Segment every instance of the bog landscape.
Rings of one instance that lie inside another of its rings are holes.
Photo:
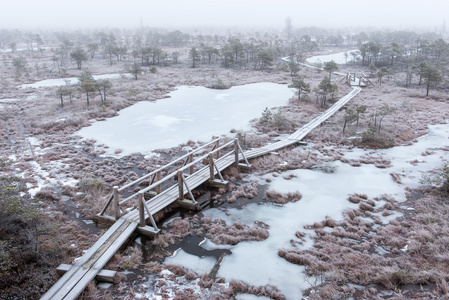
[[[236,27],[152,27],[142,23],[133,27],[102,26],[77,29],[0,29],[0,299],[449,299],[449,123],[449,33],[442,19],[433,30],[410,29],[338,28],[295,25],[293,14],[271,29]]]

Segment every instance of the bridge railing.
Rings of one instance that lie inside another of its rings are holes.
[[[112,194],[109,197],[106,204],[102,210],[98,215],[100,217],[107,217],[111,219],[119,219],[121,214],[120,206],[136,198],[140,208],[140,215],[143,219],[146,212],[154,228],[157,229],[156,225],[152,217],[152,213],[149,208],[145,200],[145,193],[155,189],[156,195],[163,193],[161,188],[163,183],[174,178],[177,179],[177,184],[179,188],[179,200],[183,201],[186,193],[190,196],[192,205],[197,205],[195,199],[186,179],[185,171],[189,170],[188,176],[194,176],[194,166],[207,160],[209,165],[210,175],[209,181],[225,183],[222,175],[216,163],[219,160],[225,159],[234,153],[234,164],[239,165],[239,160],[243,160],[247,166],[250,166],[237,139],[234,140],[220,146],[220,138],[218,138],[184,155],[164,166],[157,169],[122,187],[114,186]],[[149,186],[144,188],[120,201],[120,193],[126,189],[150,177],[153,176]],[[162,171],[184,159],[183,166],[161,178],[161,171]],[[215,144],[209,152],[194,159],[194,154],[212,144]],[[105,216],[105,212],[112,203],[113,205],[114,217]],[[232,146],[232,150],[222,155],[220,155],[223,150]],[[215,174],[220,178],[215,181]]]
[[[113,188],[113,192],[109,196],[107,201],[101,212],[97,216],[103,216],[114,198],[117,198],[117,195],[129,188],[151,177],[150,185],[156,181],[154,180],[160,181],[162,172],[173,165],[183,160],[185,160],[183,164],[184,166],[189,161],[193,161],[194,154],[213,144],[214,144],[212,151],[219,146],[221,138],[217,138],[197,148],[161,167],[133,181],[121,187],[115,186]],[[157,187],[157,193],[160,193],[162,188],[159,184]],[[191,173],[193,170],[191,168]]]

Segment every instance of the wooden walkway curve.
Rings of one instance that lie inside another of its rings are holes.
[[[138,230],[148,233],[158,234],[159,230],[154,222],[153,215],[177,201],[181,204],[196,206],[196,202],[191,191],[200,185],[208,181],[213,181],[218,184],[225,184],[220,172],[236,163],[243,166],[240,162],[244,161],[249,166],[248,160],[270,153],[300,142],[307,134],[331,116],[361,91],[360,87],[353,87],[352,91],[338,101],[324,112],[285,139],[259,148],[243,152],[236,140],[219,146],[216,139],[198,149],[215,144],[214,148],[207,155],[200,155],[195,161],[192,152],[180,158],[185,160],[183,167],[161,179],[161,170],[180,161],[178,159],[159,169],[146,175],[133,183],[137,183],[145,179],[153,178],[149,186],[123,200],[119,201],[119,193],[132,185],[129,184],[121,188],[115,187],[113,192],[100,215],[105,216],[105,212],[108,206],[112,205],[115,215],[114,217],[108,217],[116,220],[106,233],[78,260],[74,263],[66,273],[40,299],[76,299],[90,282],[97,276],[111,258],[134,232]],[[132,199],[138,199],[139,209],[134,209],[121,216],[120,205]],[[162,183],[177,176],[177,183],[162,192],[161,188]],[[155,189],[157,194],[149,200],[145,200],[145,192]],[[206,158],[209,164],[194,171],[194,165],[204,162]],[[219,152],[233,147],[233,150],[219,157]],[[190,199],[184,199],[184,195],[190,195]],[[146,226],[147,221],[153,226]],[[185,171],[190,171],[190,174],[185,174]]]

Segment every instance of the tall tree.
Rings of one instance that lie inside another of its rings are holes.
[[[428,96],[431,85],[433,85],[437,83],[442,81],[442,77],[441,74],[436,67],[431,65],[427,65],[427,66],[424,70],[423,78],[425,79],[426,85],[426,96]]]
[[[89,54],[90,52],[91,59],[93,59],[97,50],[98,50],[99,46],[97,43],[93,42],[94,43],[89,43],[87,46]]]
[[[320,100],[321,106],[324,106],[326,103],[327,99],[327,95],[331,93],[330,92],[332,88],[332,84],[329,78],[327,77],[325,77],[320,83],[318,86],[318,92],[321,97],[321,102]]]
[[[291,88],[295,88],[297,90],[296,93],[299,99],[301,98],[301,94],[304,93],[310,93],[310,84],[304,82],[304,78],[300,77],[298,77],[292,79],[292,83],[287,87]]]
[[[137,63],[135,62],[128,67],[129,72],[133,75],[135,80],[138,80],[138,74],[139,76],[142,72],[142,69],[140,65]]]
[[[338,88],[338,84],[332,84],[329,78],[325,77],[320,83],[316,91],[321,97],[321,106],[325,106],[326,104],[328,94],[329,96],[330,94],[333,100],[334,97],[335,92],[337,92]]]
[[[107,79],[101,79],[96,82],[96,87],[99,92],[102,102],[103,103],[105,103],[107,99],[106,100],[106,95],[112,87],[112,83]]]
[[[51,59],[53,62],[53,64],[57,66],[58,70],[58,74],[62,73],[61,72],[60,63],[59,58],[55,55],[53,55]]]
[[[178,63],[179,55],[180,57],[180,52],[176,51],[173,51],[171,55],[172,59],[176,65]]]
[[[196,64],[196,63],[200,58],[200,54],[196,47],[192,47],[189,52],[189,55],[192,61],[192,68],[195,68]]]
[[[15,76],[18,77],[23,73],[21,72],[26,72],[27,70],[28,64],[26,58],[22,56],[17,57],[13,58],[12,64],[15,70]]]
[[[385,75],[390,71],[385,67],[381,67],[378,71],[377,73],[379,85],[381,86],[382,84],[382,80],[384,75]]]
[[[258,69],[263,70],[268,67],[271,67],[274,59],[274,55],[272,51],[269,49],[263,49],[258,52],[255,65],[254,68],[255,69],[260,68]]]
[[[86,95],[87,106],[89,106],[89,96],[90,96],[97,91],[96,81],[95,80],[92,75],[89,71],[84,71],[80,76],[78,79],[80,83],[79,87],[80,91],[85,93]]]
[[[324,70],[328,72],[329,72],[329,79],[331,79],[331,74],[334,72],[338,70],[338,66],[336,62],[333,60],[329,61],[324,63]]]
[[[345,132],[345,130],[348,123],[352,122],[357,119],[357,115],[356,111],[352,108],[348,108],[345,113],[344,118],[343,135]]]
[[[382,123],[382,121],[384,118],[386,116],[396,111],[397,109],[397,107],[388,105],[387,103],[384,103],[377,112],[376,115],[380,117],[379,119],[378,128],[378,132],[380,132]]]
[[[56,94],[59,98],[60,96],[61,106],[62,107],[64,107],[64,103],[63,98],[65,96],[69,96],[67,95],[71,94],[70,87],[66,86],[59,86],[56,92]]]
[[[87,61],[88,60],[88,56],[85,50],[79,47],[80,48],[77,48],[70,53],[71,58],[76,61],[77,67],[81,71],[82,63]]]
[[[355,107],[356,118],[357,122],[356,125],[358,128],[359,124],[359,120],[362,114],[364,114],[366,112],[367,108],[365,105],[358,105],[356,106]]]

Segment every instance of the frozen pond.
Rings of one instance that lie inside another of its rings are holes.
[[[349,51],[334,53],[335,54],[322,55],[314,56],[306,59],[307,62],[312,64],[320,62],[323,63],[333,60],[338,64],[344,64],[348,61],[351,61],[352,57],[350,53],[357,50],[349,50]],[[349,54],[348,55],[347,60],[345,57],[345,53]]]
[[[23,84],[18,87],[23,88],[35,88],[46,87],[61,86],[66,85],[66,81],[68,80],[70,84],[76,84],[79,82],[77,78],[78,77],[67,77],[69,78],[48,79],[29,84]],[[93,76],[95,80],[102,79],[113,79],[120,78],[123,76],[130,76],[130,74],[104,74],[100,75],[93,75]]]
[[[449,152],[444,150],[449,147],[449,125],[441,125],[429,126],[430,132],[412,145],[383,150],[367,151],[356,148],[345,153],[347,159],[358,159],[361,155],[381,156],[390,160],[392,166],[384,169],[378,168],[371,164],[363,164],[359,167],[353,167],[338,161],[333,163],[336,168],[335,173],[325,173],[321,171],[300,169],[283,172],[281,176],[273,177],[270,173],[261,178],[252,177],[261,184],[267,184],[263,179],[269,177],[272,181],[269,185],[269,189],[284,193],[299,191],[304,197],[296,203],[289,203],[283,206],[250,204],[242,210],[216,208],[203,211],[204,216],[223,219],[230,225],[235,221],[252,224],[256,221],[261,221],[269,225],[269,238],[259,242],[243,242],[227,248],[233,252],[225,258],[220,267],[217,276],[224,277],[228,282],[232,279],[240,280],[255,286],[270,284],[277,286],[287,299],[301,299],[301,291],[310,287],[305,278],[304,267],[295,265],[278,256],[278,248],[292,249],[291,240],[298,241],[294,233],[299,230],[306,233],[305,242],[299,249],[307,249],[313,245],[314,230],[304,230],[304,225],[309,225],[323,220],[327,215],[337,221],[342,221],[342,212],[350,208],[358,208],[358,204],[351,203],[347,199],[351,193],[365,193],[371,198],[387,193],[400,202],[405,200],[405,186],[418,187],[421,173],[442,165],[442,161],[449,160]],[[170,263],[177,264],[196,270],[197,260],[190,258],[188,253],[170,258]],[[209,250],[219,248],[223,249],[223,245],[218,246],[208,240],[200,246]],[[400,174],[403,185],[392,180],[391,171]],[[375,213],[384,223],[388,223],[395,215],[384,217],[379,213]],[[426,150],[431,150],[432,154],[423,156]],[[380,207],[385,203],[381,200],[375,207]],[[283,178],[293,174],[293,178],[289,180]],[[417,159],[420,163],[411,163]]]
[[[127,155],[133,153],[149,154],[152,150],[174,147],[190,140],[197,141],[210,141],[212,137],[229,134],[231,129],[242,130],[249,130],[249,120],[261,117],[262,111],[267,107],[284,106],[295,93],[285,85],[270,83],[256,83],[240,86],[236,86],[226,90],[209,89],[204,87],[196,87],[182,86],[169,94],[170,98],[151,102],[140,102],[119,112],[119,116],[111,118],[101,122],[94,122],[92,126],[81,129],[77,134],[85,138],[95,139],[98,143],[108,145],[107,154],[113,155],[117,149],[122,149],[121,155]]]

